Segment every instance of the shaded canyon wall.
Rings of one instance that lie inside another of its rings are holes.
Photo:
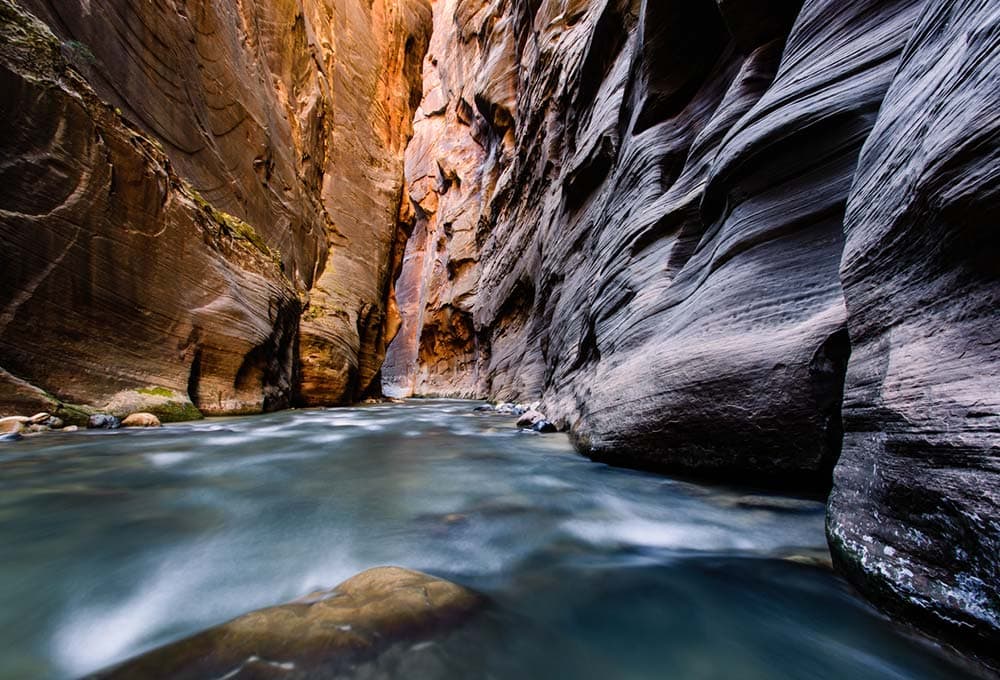
[[[986,233],[997,222],[997,125],[997,8],[984,0],[808,0],[801,2],[438,0],[433,41],[424,66],[424,95],[406,160],[410,239],[397,285],[404,323],[386,358],[384,385],[394,393],[544,400],[545,412],[568,427],[578,447],[592,458],[616,464],[766,483],[827,488],[837,467],[829,520],[832,547],[841,570],[882,606],[989,655],[998,630],[998,406],[996,304],[1000,255]]]

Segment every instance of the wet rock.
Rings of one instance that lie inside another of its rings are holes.
[[[141,412],[130,414],[120,422],[122,427],[161,427],[161,422],[154,414]]]
[[[556,425],[548,420],[542,419],[534,423],[531,427],[532,430],[542,433],[551,433],[559,431]]]
[[[19,433],[27,428],[29,421],[28,417],[20,416],[10,416],[8,417],[0,418],[0,433],[6,434],[9,433]]]
[[[478,406],[473,409],[476,412],[495,412],[495,406],[488,404]]]
[[[520,416],[516,423],[518,427],[532,427],[537,423],[546,419],[545,415],[535,410],[528,410]]]
[[[381,567],[362,572],[329,591],[317,592],[288,604],[255,611],[180,641],[152,651],[92,677],[97,678],[133,679],[235,677],[239,671],[262,660],[310,678],[317,672],[332,676],[349,664],[372,657],[395,642],[420,640],[460,624],[485,606],[484,597],[458,585],[424,574],[396,567]]]
[[[23,440],[23,436],[18,432],[9,432],[0,434],[0,442],[11,442]]]
[[[42,424],[47,422],[51,417],[50,413],[45,412],[41,412],[31,416],[28,420],[28,424]]]
[[[95,414],[89,417],[87,425],[88,429],[118,429],[121,425],[121,420],[116,416],[105,414]]]
[[[52,429],[64,429],[64,423],[63,419],[55,416],[50,416],[44,423]]]
[[[65,427],[60,431],[65,432],[75,432],[79,430],[80,429],[78,426],[74,425],[70,425]]]
[[[26,430],[28,433],[37,434],[45,432],[52,430],[48,425],[39,423],[34,423],[29,425]]]

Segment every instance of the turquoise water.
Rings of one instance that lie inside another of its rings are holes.
[[[355,671],[358,677],[466,678],[956,678],[964,672],[937,649],[906,634],[857,598],[840,578],[807,562],[825,552],[822,503],[738,489],[703,486],[592,463],[574,454],[565,436],[518,432],[509,417],[473,413],[474,403],[442,400],[338,409],[299,410],[254,417],[212,420],[145,431],[56,433],[0,446],[0,627],[0,678],[73,678],[256,608],[283,602],[336,583],[368,567],[391,563],[437,574],[488,593],[496,604],[488,614],[431,644],[397,648]]]

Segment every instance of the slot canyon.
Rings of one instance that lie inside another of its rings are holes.
[[[626,494],[659,480],[818,500],[814,517],[838,586],[975,677],[1000,673],[1000,181],[1000,5],[990,0],[283,0],[0,0],[0,434],[0,465],[15,495],[40,479],[27,462],[68,447],[120,442],[123,469],[98,447],[103,474],[139,474],[126,446],[219,423],[268,423],[268,419],[358,413],[358,431],[422,432],[429,407],[532,443],[542,462],[563,439],[572,495]],[[377,569],[351,578],[332,599],[273,606],[398,557],[390,551],[312,581],[161,627],[84,661],[0,663],[0,677],[69,677],[135,658],[103,677],[332,677],[280,662],[275,630],[292,631],[307,656],[351,648],[352,677],[552,677],[553,669],[498,666],[420,665],[391,644],[418,629],[491,637],[466,620],[485,600],[438,576],[493,594],[485,567],[447,568],[428,558],[411,564],[434,575]],[[295,484],[329,482],[340,512],[389,504],[378,484],[407,499],[407,457],[397,452],[364,474],[372,495],[335,480],[358,469],[304,469]],[[481,471],[443,467],[422,483],[446,486],[449,472],[484,485],[531,483],[522,458],[509,470],[484,453]],[[372,625],[375,637],[361,642],[303,632],[301,616],[328,626]],[[148,413],[164,430],[97,432],[86,424]],[[518,433],[500,407],[522,414],[526,407],[562,434]],[[742,677],[737,674],[680,664],[677,677]],[[474,511],[440,510],[448,528],[476,522]],[[441,457],[452,439],[408,440]],[[639,514],[675,507],[650,491]],[[355,456],[373,466],[381,444],[367,440]],[[203,661],[219,640],[233,640],[227,657]],[[417,414],[369,422],[371,409]],[[925,677],[883,670],[865,677]],[[303,449],[333,451],[338,444],[302,444]],[[610,470],[609,492],[594,470]],[[752,531],[782,532],[781,521]]]

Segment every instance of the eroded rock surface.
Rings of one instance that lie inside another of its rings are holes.
[[[425,92],[406,168],[414,231],[397,285],[404,323],[385,368],[385,384],[398,392],[528,400],[542,397],[544,411],[570,427],[578,447],[593,458],[618,464],[827,489],[843,444],[829,527],[838,565],[881,606],[990,655],[998,642],[998,401],[996,316],[1000,257],[985,226],[997,223],[998,8],[984,0],[813,0],[783,2],[610,0],[455,2],[450,13],[436,14],[434,39],[425,68]],[[472,239],[452,226],[476,221]]]
[[[205,413],[248,412],[290,404],[292,390],[294,341],[300,302],[271,250],[256,239],[250,226],[205,204],[177,174],[159,146],[127,122],[116,108],[103,102],[64,57],[64,45],[37,20],[5,0],[0,5],[0,114],[6,131],[0,141],[0,231],[3,243],[0,284],[5,294],[0,315],[0,355],[3,365],[0,411],[27,414],[42,409],[63,415],[62,402],[103,407],[123,399],[166,420],[198,414],[188,397]],[[143,402],[143,394],[167,401],[163,409]]]
[[[1000,666],[1000,332],[1000,257],[995,236],[1000,217],[1000,92],[1000,6],[987,0],[931,3],[923,11],[863,153],[848,204],[842,273],[854,348],[847,375],[844,409],[846,435],[829,507],[828,526],[835,561],[862,590],[893,611],[934,630],[945,630],[960,646],[974,648]]]
[[[0,324],[0,413],[42,408],[69,415],[78,406],[124,415],[141,409],[169,421],[209,414],[257,412],[301,402],[328,404],[354,400],[371,385],[397,321],[392,315],[390,275],[402,184],[402,156],[419,96],[420,67],[431,23],[427,0],[147,3],[118,0],[28,0],[20,4],[40,16],[57,36],[19,45],[22,34],[4,31],[5,52],[38,50],[50,88],[37,80],[28,59],[4,72],[3,180],[0,196],[5,302]],[[22,24],[27,20],[5,0],[4,20]]]
[[[399,567],[379,567],[362,572],[329,591],[317,592],[291,603],[252,612],[231,621],[140,656],[106,672],[97,673],[94,678],[127,678],[131,679],[233,677],[279,677],[283,678],[334,677],[348,669],[350,664],[369,659],[392,644],[404,641],[417,641],[457,625],[485,607],[483,596],[453,583]]]
[[[520,399],[544,395],[547,413],[570,424],[579,446],[592,457],[622,464],[762,478],[826,480],[840,447],[839,399],[849,347],[839,274],[844,207],[860,148],[873,123],[918,6],[913,1],[833,3],[770,3],[749,14],[745,3],[616,1],[547,4],[533,12],[521,3],[494,3],[436,18],[435,44],[451,38],[448,62],[429,51],[422,110],[437,111],[435,132],[425,139],[419,118],[406,170],[417,227],[398,287],[404,310],[403,330],[386,366],[386,382],[417,391]],[[463,223],[438,214],[478,220],[472,240],[450,241],[442,225]],[[451,71],[476,73],[472,92],[443,88]],[[480,161],[480,169],[449,170],[454,148],[479,150],[457,157]],[[466,276],[454,275],[456,261],[467,263]],[[472,110],[470,123],[452,122]]]
[[[426,0],[355,0],[335,3],[330,28],[335,60],[327,75],[336,96],[328,140],[328,165],[321,196],[331,218],[329,252],[313,287],[301,327],[301,401],[308,406],[354,402],[372,390],[379,394],[378,376],[389,340],[395,335],[399,322],[392,298],[393,261],[403,181],[403,156],[420,96],[421,66],[431,29],[431,10]]]

